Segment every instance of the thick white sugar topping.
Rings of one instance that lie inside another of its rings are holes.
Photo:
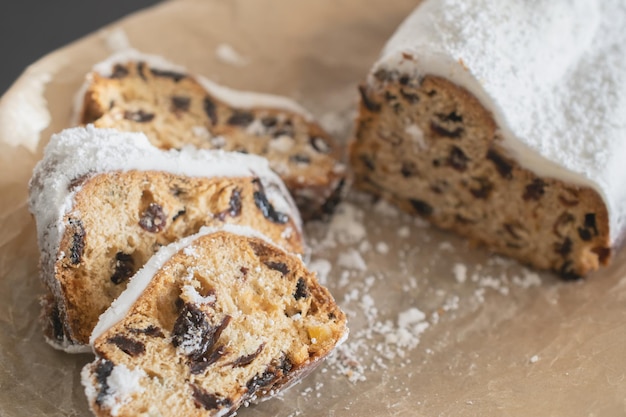
[[[626,174],[626,33],[626,2],[619,0],[538,0],[534,1],[492,0],[426,0],[407,18],[387,44],[378,63],[374,66],[370,82],[375,83],[374,73],[380,69],[396,69],[411,75],[435,75],[444,77],[470,91],[492,112],[499,127],[503,146],[524,167],[540,175],[595,188],[605,200],[609,213],[612,242],[626,224],[626,188],[622,184]]]
[[[189,75],[202,85],[209,94],[216,98],[233,107],[242,109],[263,108],[272,108],[297,113],[309,119],[311,118],[310,113],[296,102],[286,97],[268,94],[235,90],[218,84],[204,77],[190,74],[188,70],[184,67],[173,63],[160,56],[142,53],[134,49],[125,49],[114,54],[107,59],[95,65],[93,71],[103,76],[111,76],[115,64],[122,64],[130,62],[137,62],[142,61],[147,63],[150,68],[171,71]],[[82,103],[77,102],[79,108]]]
[[[280,212],[287,213],[300,230],[301,222],[295,205],[282,181],[269,167],[267,160],[259,156],[212,150],[200,150],[190,147],[180,150],[163,151],[151,145],[144,133],[133,133],[107,129],[99,129],[91,126],[68,129],[52,137],[44,152],[44,158],[36,165],[30,185],[30,209],[37,221],[38,241],[42,256],[42,265],[45,271],[52,273],[64,228],[63,217],[71,210],[75,193],[79,191],[80,187],[71,188],[71,183],[82,176],[113,171],[158,171],[193,177],[258,177],[263,185],[269,201]]]
[[[122,293],[100,317],[98,322],[91,334],[90,342],[93,346],[94,341],[111,327],[123,319],[144,291],[149,285],[153,277],[163,266],[167,262],[177,253],[182,251],[188,256],[192,256],[187,253],[191,253],[188,249],[200,237],[216,233],[222,231],[242,236],[259,238],[265,240],[269,245],[276,246],[269,239],[257,231],[247,226],[225,224],[219,228],[203,227],[197,234],[186,237],[161,248],[130,280],[128,286]],[[189,292],[189,288],[185,291]]]

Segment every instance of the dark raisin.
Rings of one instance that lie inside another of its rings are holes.
[[[186,75],[178,72],[167,70],[163,70],[154,68],[150,68],[150,72],[151,72],[153,76],[158,77],[170,78],[175,81],[173,82],[178,82],[187,77],[186,76]]]
[[[271,128],[277,125],[278,121],[276,117],[272,116],[265,116],[267,117],[263,117],[261,120],[262,125],[266,128]]]
[[[72,230],[72,242],[70,248],[70,255],[69,257],[71,264],[76,265],[80,264],[81,260],[85,247],[85,231],[81,220],[75,219],[69,219],[70,230]]]
[[[415,104],[419,102],[420,99],[418,94],[410,93],[407,92],[403,89],[401,89],[400,92],[402,97],[411,104]]]
[[[555,252],[563,257],[565,257],[571,253],[573,244],[572,240],[569,238],[565,238],[562,242],[558,242],[554,244],[554,250]]]
[[[559,237],[563,237],[567,236],[570,228],[570,225],[574,223],[575,217],[571,213],[565,212],[558,217],[553,226],[553,233]]]
[[[518,222],[513,222],[511,223],[504,223],[503,226],[506,232],[512,237],[516,240],[522,240],[527,236],[527,232],[525,228]]]
[[[154,113],[149,113],[142,110],[137,110],[139,111],[125,111],[124,114],[124,118],[127,120],[133,121],[139,123],[145,123],[150,121],[154,119],[155,115]]]
[[[207,410],[214,410],[224,408],[229,408],[233,406],[232,401],[228,398],[221,397],[215,394],[210,393],[194,384],[190,384],[193,393],[192,394],[195,403],[198,408],[201,407]]]
[[[231,115],[227,120],[227,124],[232,125],[245,127],[249,125],[254,120],[254,116],[251,112],[239,111],[234,111]]]
[[[399,77],[399,83],[404,86],[408,84],[410,80],[410,78],[408,75],[404,74],[403,75]]]
[[[50,311],[48,315],[52,329],[54,339],[62,342],[65,337],[64,324],[62,319],[60,310],[58,304],[54,303],[54,305]]]
[[[293,296],[295,300],[299,300],[303,298],[307,298],[309,295],[308,287],[304,279],[302,277],[297,280],[295,291],[294,290]]]
[[[345,179],[341,179],[331,194],[324,203],[321,208],[321,212],[324,214],[329,215],[333,213],[341,200],[342,196],[343,188],[345,185]]]
[[[289,157],[290,162],[291,161],[298,164],[309,164],[311,163],[311,159],[308,155],[302,154],[295,154]]]
[[[231,197],[230,196],[228,214],[232,217],[236,217],[240,215],[242,210],[242,203],[241,196],[242,188],[236,188],[232,190]]]
[[[214,126],[218,123],[217,116],[217,111],[216,106],[212,99],[210,97],[206,96],[203,101],[203,107],[204,111],[208,117],[211,121],[212,125]]]
[[[124,282],[134,274],[134,260],[131,255],[122,252],[118,252],[115,257],[114,271],[110,279],[113,283],[117,285]]]
[[[230,321],[231,317],[227,315],[223,319],[221,323],[216,326],[212,326],[205,313],[195,306],[191,304],[185,304],[179,316],[175,322],[172,332],[172,343],[174,347],[185,346],[186,348],[193,347],[191,350],[187,349],[187,356],[193,361],[198,361],[213,347]]]
[[[110,78],[115,79],[120,79],[125,77],[129,75],[129,70],[124,66],[120,64],[116,64],[114,67],[111,75]]]
[[[264,263],[267,267],[273,270],[275,270],[279,272],[284,276],[286,276],[290,272],[289,268],[285,263],[279,262],[273,262],[269,261]]]
[[[537,201],[541,199],[545,192],[545,188],[547,184],[541,179],[536,179],[526,186],[525,191],[522,198],[526,201],[533,200]]]
[[[180,217],[186,214],[186,209],[184,208],[180,210],[172,217],[172,222],[176,220]]]
[[[331,148],[327,142],[322,138],[318,136],[312,136],[309,138],[309,142],[312,148],[318,152],[318,153],[327,154],[330,152]]]
[[[412,206],[416,212],[418,214],[422,216],[427,217],[432,215],[434,211],[431,205],[421,200],[415,199],[409,199],[409,201]]]
[[[130,329],[130,332],[136,334],[144,334],[150,337],[154,337],[165,338],[164,334],[161,329],[158,326],[150,325],[144,329]]]
[[[393,81],[398,75],[397,71],[390,71],[383,69],[379,69],[374,73],[374,77],[378,80],[382,82]],[[408,76],[407,79],[408,81]]]
[[[289,218],[286,214],[276,211],[272,204],[268,200],[264,191],[262,183],[259,179],[254,179],[253,182],[257,189],[253,194],[254,201],[256,206],[262,213],[265,218],[275,223],[280,224],[284,224],[288,222]]]
[[[585,216],[584,226],[588,229],[592,229],[594,236],[597,236],[599,233],[596,224],[596,217],[594,213],[586,213]]]
[[[386,91],[385,94],[385,100],[389,101],[393,101],[397,99],[397,96],[388,91]]]
[[[365,108],[370,111],[373,112],[379,112],[381,109],[381,105],[371,100],[368,96],[366,87],[364,85],[360,85],[359,87],[359,91],[361,96],[361,101]]]
[[[494,163],[496,169],[503,178],[508,179],[512,179],[512,172],[513,168],[511,164],[503,157],[499,153],[492,149],[489,149],[487,153],[486,157]]]
[[[230,364],[234,367],[244,367],[250,364],[251,363],[259,356],[263,349],[265,345],[263,342],[256,350],[256,351],[248,355],[241,356],[237,358],[232,362]]]
[[[360,153],[359,158],[363,164],[367,167],[369,171],[374,171],[375,169],[375,164],[372,158],[369,156],[365,154],[361,154]]]
[[[246,277],[249,271],[249,268],[242,266],[240,269],[240,272],[244,275],[242,276]]]
[[[189,110],[191,102],[191,100],[189,97],[181,96],[172,96],[171,99],[172,106],[173,110],[178,111],[183,111],[185,112]]]
[[[120,334],[111,337],[107,339],[107,342],[115,345],[121,350],[129,356],[134,357],[145,353],[145,345],[141,341],[137,341]]]
[[[148,207],[144,213],[142,213],[139,223],[140,227],[145,230],[152,233],[157,233],[163,230],[167,222],[167,217],[162,208],[159,204],[154,203],[150,203]]]
[[[470,188],[470,192],[475,198],[480,199],[488,199],[494,187],[492,183],[488,179],[481,177],[472,177],[472,180],[477,183],[477,187]]]
[[[262,258],[270,256],[274,253],[271,249],[271,248],[266,245],[253,241],[249,241],[249,245],[253,251],[256,256]]]
[[[147,81],[145,69],[146,65],[145,62],[141,61],[137,64],[137,72],[140,77],[143,81]]]
[[[259,389],[265,387],[271,384],[277,377],[276,373],[272,370],[268,369],[262,373],[257,374],[249,380],[246,384],[247,389],[250,396],[255,393]]]
[[[584,241],[589,241],[592,239],[592,235],[589,229],[579,228],[578,227],[578,231],[580,238]]]
[[[195,361],[191,361],[189,365],[191,374],[197,375],[202,373],[210,366],[226,355],[226,350],[225,346],[221,345],[210,351],[209,354],[202,357]]]
[[[461,136],[464,130],[461,126],[451,130],[444,127],[438,124],[431,120],[430,126],[431,130],[437,135],[451,138],[457,138]]]
[[[568,261],[564,262],[559,271],[559,273],[560,277],[566,281],[573,281],[581,279],[582,277],[581,275],[576,273],[573,269],[573,262],[568,260]]]
[[[467,170],[467,165],[470,160],[460,148],[453,146],[450,151],[447,161],[447,165],[460,172]]]
[[[80,186],[92,175],[91,173],[87,173],[79,176],[71,180],[68,185],[68,191],[72,191]]]
[[[97,383],[100,387],[95,401],[97,405],[102,405],[104,401],[105,401],[109,391],[108,378],[111,374],[113,370],[114,366],[113,362],[105,359],[100,359],[97,363],[94,371]]]

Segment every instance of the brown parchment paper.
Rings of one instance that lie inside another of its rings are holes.
[[[394,416],[398,415],[591,416],[626,416],[626,258],[622,250],[608,268],[579,283],[563,283],[549,274],[542,274],[538,285],[515,279],[524,276],[520,265],[492,258],[448,234],[423,225],[354,193],[341,208],[339,222],[357,219],[363,227],[357,241],[336,238],[328,224],[312,224],[308,231],[314,249],[313,260],[328,259],[331,269],[325,281],[349,313],[352,334],[363,342],[361,362],[363,381],[353,382],[329,364],[279,398],[239,411],[241,416]],[[26,206],[28,178],[51,133],[61,130],[69,124],[73,97],[89,67],[111,54],[111,33],[121,28],[134,48],[160,55],[232,87],[286,95],[299,100],[344,140],[348,137],[356,101],[356,88],[390,34],[417,2],[405,0],[178,0],[136,14],[53,53],[30,66],[0,101],[0,417],[89,416],[78,374],[91,355],[70,355],[53,350],[43,340],[37,320],[39,310],[37,298],[43,291],[37,277],[38,256],[34,225]],[[362,336],[368,325],[364,295],[377,307],[374,320],[395,323],[399,314],[414,306],[427,315],[428,328],[423,331],[418,346],[405,350],[404,356],[380,359],[376,346],[385,346],[385,336],[377,333]],[[217,59],[214,48],[226,42],[247,59],[247,65],[232,66]],[[344,253],[360,249],[366,265],[359,267],[337,259]],[[455,264],[468,268],[465,282],[453,273]],[[397,230],[408,226],[409,237]]]

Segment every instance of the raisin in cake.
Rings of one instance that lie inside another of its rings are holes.
[[[626,103],[626,31],[626,9],[619,0],[585,1],[544,0],[537,2],[494,1],[426,0],[414,10],[389,41],[360,90],[361,100],[355,140],[351,143],[350,158],[358,186],[393,201],[407,211],[425,217],[438,226],[459,233],[498,252],[543,269],[552,269],[567,279],[574,279],[607,263],[623,231],[626,218],[626,123],[623,116]]]
[[[181,151],[163,151],[153,147],[143,134],[88,127],[67,130],[53,137],[45,151],[44,158],[36,168],[31,183],[31,209],[37,222],[42,261],[42,277],[51,293],[44,300],[45,334],[50,342],[69,351],[74,351],[85,345],[99,316],[124,289],[130,276],[142,266],[159,247],[196,232],[203,226],[227,223],[251,226],[268,236],[280,245],[298,254],[303,251],[300,220],[294,204],[279,177],[270,170],[266,160],[257,156],[189,148]]]
[[[132,279],[127,289],[102,316],[91,338],[97,359],[83,368],[82,379],[91,408],[96,416],[218,416],[231,415],[241,405],[257,398],[273,395],[313,370],[347,335],[346,318],[329,293],[306,268],[299,258],[280,249],[251,229],[240,226],[225,225],[222,229],[202,229],[200,233],[162,248]]]
[[[213,148],[261,155],[268,158],[271,166],[283,179],[305,218],[311,218],[332,211],[339,198],[344,181],[344,167],[339,161],[342,151],[329,135],[297,104],[286,98],[231,90],[202,77],[189,75],[185,69],[170,63],[159,57],[139,53],[131,50],[122,52],[95,66],[79,96],[78,111],[79,123],[130,131],[143,131],[154,145],[164,149],[179,148],[188,144],[201,148]]]

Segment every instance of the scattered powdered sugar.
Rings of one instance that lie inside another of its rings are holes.
[[[540,359],[541,358],[537,355],[533,355],[529,360],[530,363],[533,364],[537,363]]]
[[[222,62],[228,64],[239,67],[242,67],[248,64],[249,60],[243,56],[238,52],[230,45],[225,43],[220,43],[216,48],[215,53],[216,57]]]
[[[113,368],[106,380],[106,394],[101,399],[99,393],[93,383],[93,377],[89,372],[89,367],[85,367],[81,373],[81,377],[82,383],[85,387],[87,396],[90,401],[95,401],[97,397],[100,404],[104,407],[110,409],[110,414],[114,417],[118,415],[121,407],[128,402],[135,393],[141,393],[146,389],[140,385],[141,379],[146,378],[146,373],[140,368],[132,370],[121,364],[117,364]]]
[[[309,267],[317,272],[321,282],[328,286],[347,315],[350,335],[327,360],[321,372],[334,371],[338,377],[344,377],[353,383],[365,382],[370,377],[388,373],[393,374],[413,363],[418,358],[419,362],[432,360],[446,343],[448,330],[468,314],[481,310],[491,297],[504,297],[542,285],[541,276],[511,260],[472,249],[461,239],[431,227],[424,220],[407,215],[385,201],[373,199],[352,191],[337,208],[336,214],[328,223],[309,223],[307,232],[313,256]],[[312,395],[318,389],[308,389],[305,394]]]
[[[182,294],[186,299],[192,303],[197,305],[208,304],[214,304],[216,301],[216,296],[213,294],[209,294],[206,296],[202,296],[193,285],[184,285],[182,288]]]

